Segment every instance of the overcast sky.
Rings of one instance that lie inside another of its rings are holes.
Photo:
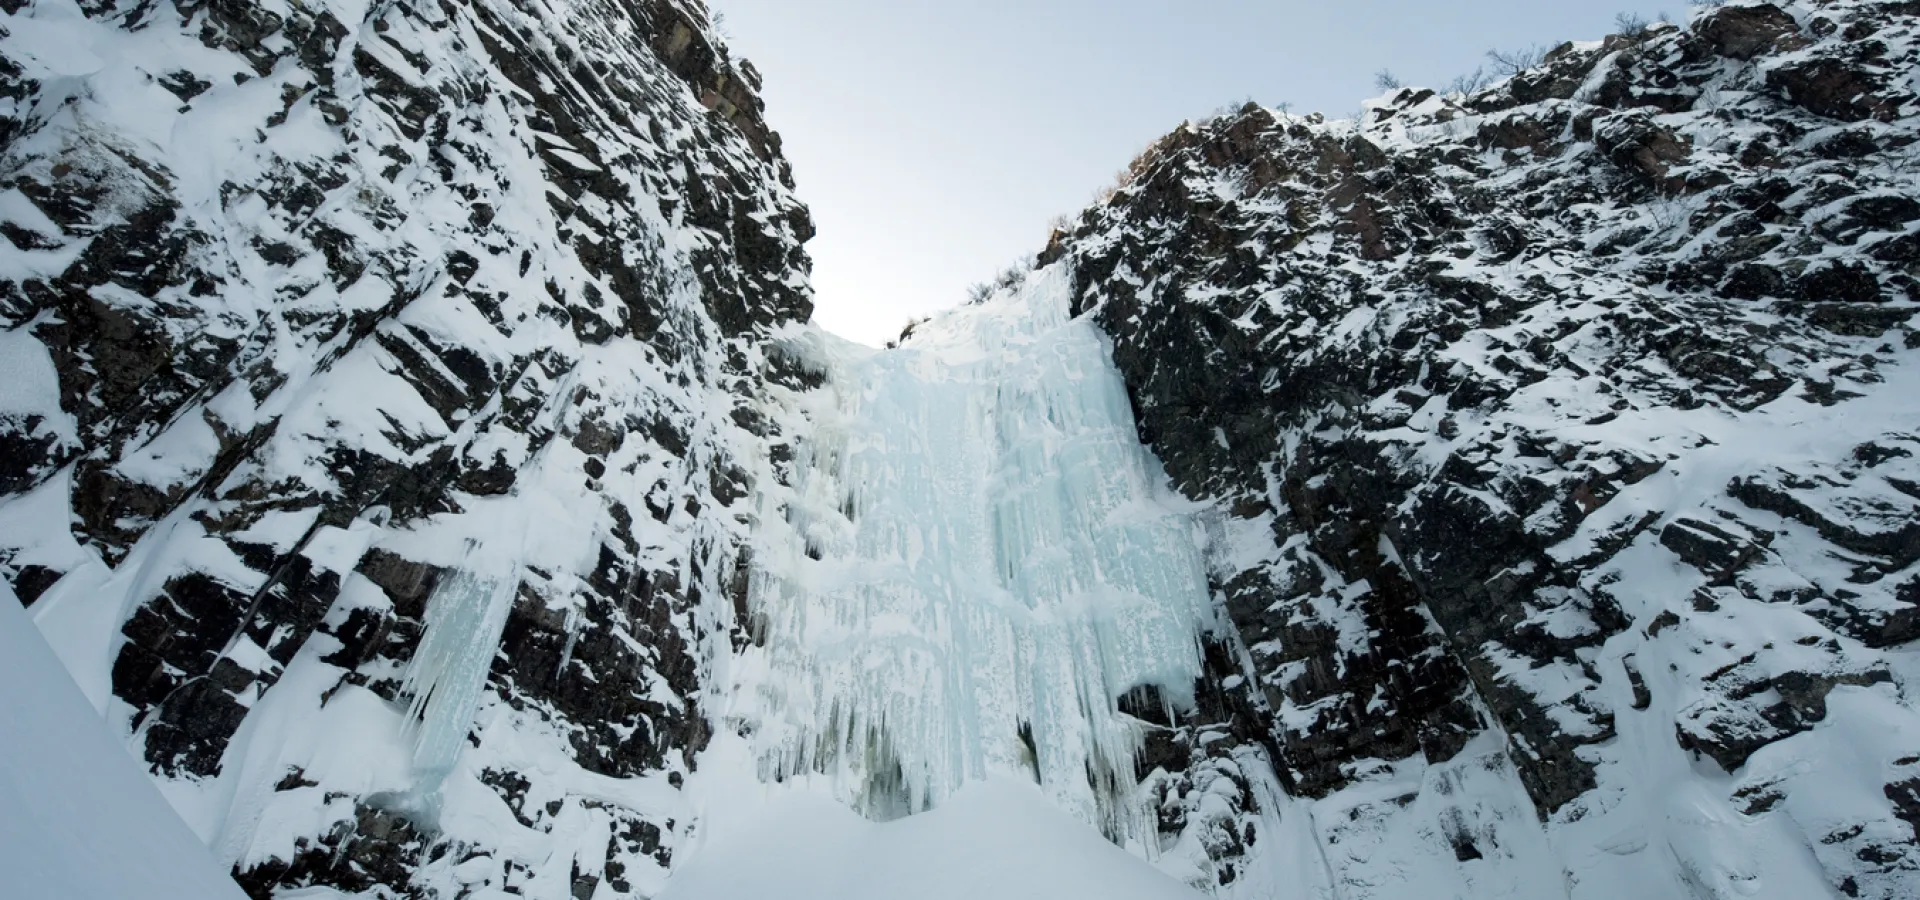
[[[969,0],[710,0],[735,53],[751,59],[764,75],[768,121],[782,134],[802,199],[811,206],[820,233],[808,246],[815,261],[816,321],[835,333],[876,346],[896,335],[907,319],[961,302],[969,285],[1042,248],[1051,219],[1081,209],[1147,143],[1187,120],[1246,100],[1345,118],[1376,93],[1374,73],[1387,68],[1408,85],[1436,85],[1483,64],[1485,51],[1602,37],[1622,10],[1653,18],[1663,7],[1643,0],[1333,0]],[[1684,17],[1684,0],[1667,8]]]

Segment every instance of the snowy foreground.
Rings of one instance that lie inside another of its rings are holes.
[[[892,900],[905,897],[917,900],[1058,900],[1081,897],[1105,900],[1197,900],[1201,895],[1117,848],[1055,807],[1031,784],[1000,780],[970,786],[933,811],[894,822],[874,824],[828,798],[795,793],[753,809],[676,876],[661,900]]]
[[[79,690],[4,582],[0,582],[0,676],[10,688],[0,692],[0,874],[0,884],[9,900],[226,900],[245,896],[175,812]]]

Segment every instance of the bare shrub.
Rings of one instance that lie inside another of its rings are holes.
[[[1490,79],[1483,67],[1477,67],[1470,72],[1457,76],[1446,85],[1443,92],[1450,95],[1455,95],[1463,97],[1477,92],[1485,87]]]
[[[1537,45],[1513,50],[1490,50],[1485,54],[1497,74],[1511,77],[1540,65],[1548,49]]]

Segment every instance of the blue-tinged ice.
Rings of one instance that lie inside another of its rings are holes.
[[[1139,443],[1129,400],[1104,338],[1090,322],[1069,318],[1065,275],[1055,269],[1033,274],[1019,291],[950,313],[925,326],[901,349],[875,353],[841,346],[818,353],[838,401],[811,410],[812,438],[798,459],[792,494],[763,497],[768,546],[759,547],[749,601],[764,648],[745,680],[758,682],[759,708],[753,714],[765,778],[816,772],[831,774],[843,798],[871,817],[890,818],[926,810],[966,782],[994,772],[1027,772],[1060,804],[1117,839],[1152,835],[1152,812],[1133,801],[1142,724],[1116,710],[1117,697],[1138,686],[1153,685],[1177,705],[1188,705],[1201,665],[1198,636],[1210,616],[1208,582],[1191,520],[1171,497],[1162,468]]]
[[[485,547],[472,543],[462,564],[443,577],[430,596],[426,608],[423,635],[404,676],[402,692],[411,697],[408,722],[417,722],[413,757],[414,785],[410,795],[398,801],[403,810],[430,825],[437,819],[442,786],[458,761],[485,689],[518,586],[518,562],[488,556]]]

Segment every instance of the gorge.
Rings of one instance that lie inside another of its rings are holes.
[[[253,898],[886,896],[1908,898],[1920,891],[1920,7],[1900,0],[1741,2],[1546,53],[1537,64],[1470,92],[1395,87],[1348,121],[1251,105],[1169,131],[1020,269],[877,351],[809,325],[808,216],[759,98],[760,73],[730,55],[698,0],[0,0],[0,574],[62,667],[220,869]],[[25,696],[62,674],[21,664],[7,690]],[[36,734],[7,733],[0,768],[17,763]]]

